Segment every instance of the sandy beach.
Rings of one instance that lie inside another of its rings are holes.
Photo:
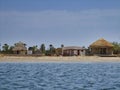
[[[48,56],[34,57],[30,56],[32,57],[28,56],[0,56],[0,63],[5,62],[26,62],[30,63],[43,62],[120,62],[120,57],[105,57],[91,56],[76,56],[66,57],[58,56],[60,57],[52,56]]]

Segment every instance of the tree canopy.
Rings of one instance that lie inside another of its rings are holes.
[[[114,50],[113,53],[116,54],[120,54],[120,43],[116,42],[111,43],[114,45],[113,50]]]
[[[41,53],[44,54],[45,54],[46,50],[45,49],[45,44],[41,44],[40,49]]]

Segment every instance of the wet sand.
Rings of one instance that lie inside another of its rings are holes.
[[[60,57],[51,56],[53,57],[49,56],[44,56],[38,57],[34,57],[24,56],[26,57],[22,56],[1,56],[0,59],[0,63],[9,62],[15,62],[16,63],[23,62],[32,63],[43,62],[47,63],[45,62],[120,62],[120,57],[105,57],[91,56],[76,56],[66,57],[58,56]]]

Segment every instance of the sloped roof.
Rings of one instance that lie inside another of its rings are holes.
[[[63,50],[71,50],[71,49],[75,50],[79,50],[86,49],[78,46],[66,46],[68,47],[63,47]]]
[[[113,47],[113,45],[109,42],[102,38],[94,42],[89,46],[91,47]]]
[[[26,48],[24,43],[22,42],[18,42],[18,44],[17,42],[12,50],[14,51],[27,50],[27,48]]]

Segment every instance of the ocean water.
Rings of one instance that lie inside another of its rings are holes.
[[[120,90],[120,63],[0,63],[0,90]]]

